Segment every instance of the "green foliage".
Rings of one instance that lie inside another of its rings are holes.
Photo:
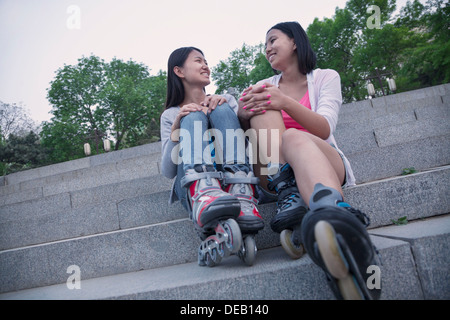
[[[164,110],[164,106],[166,95],[167,77],[165,72],[160,71],[156,76],[151,76],[144,81],[143,82],[142,92],[136,91],[134,97],[137,99],[145,97],[141,102],[144,107],[142,110],[134,110],[130,104],[130,108],[124,110],[123,117],[127,119],[127,122],[123,125],[129,125],[128,129],[121,139],[122,147],[129,147],[157,141],[159,140],[160,130],[160,126],[159,119],[160,115]],[[136,101],[134,105],[138,105]],[[125,91],[124,96],[127,95]]]
[[[349,0],[344,9],[336,8],[333,18],[315,19],[306,30],[312,46],[317,56],[317,67],[334,69],[341,75],[343,102],[357,101],[368,98],[367,85],[370,80],[375,86],[377,95],[388,93],[387,78],[395,78],[398,93],[424,87],[450,82],[450,7],[447,0],[430,0],[424,5],[417,0],[409,1],[397,16],[393,16],[396,6],[396,0]],[[245,44],[240,48],[232,51],[228,59],[219,63],[213,70],[212,75],[217,87],[216,93],[226,92],[230,87],[240,91],[262,79],[270,77],[273,73],[264,55],[264,49],[262,44],[254,46]],[[377,70],[386,75],[382,79],[381,87],[378,80],[372,79]],[[376,27],[370,27],[368,22],[378,18]],[[378,14],[372,10],[373,6],[379,8]]]
[[[412,29],[409,35],[409,39],[412,44],[409,48],[405,50],[405,56],[404,63],[399,71],[399,80],[405,84],[404,89],[409,90],[450,82],[450,41],[450,8],[448,1],[440,0],[429,0],[424,7],[416,0],[414,2],[407,5],[402,12],[404,14],[396,21],[396,26],[404,26]]]
[[[84,157],[83,145],[85,141],[84,137],[79,125],[76,121],[68,119],[59,120],[55,119],[50,122],[44,122],[41,134],[41,138],[42,144],[49,152],[48,156],[51,163],[55,163],[72,160]]]
[[[391,221],[396,225],[406,225],[408,222],[407,217],[405,216],[401,217],[399,219],[395,220],[392,219]]]
[[[390,73],[397,83],[397,92],[407,91],[423,87],[450,82],[450,44],[448,40],[450,36],[450,6],[443,0],[429,0],[426,5],[422,5],[418,0],[409,1],[396,17],[392,16],[396,6],[396,0],[349,0],[344,9],[336,8],[334,18],[326,18],[322,21],[316,18],[312,24],[307,28],[307,33],[318,58],[318,67],[334,69],[340,73],[344,103],[367,98],[367,78],[374,75],[376,68],[384,73]],[[367,10],[373,4],[380,8],[380,23],[379,28],[369,28],[366,24],[371,15]],[[383,94],[378,81],[372,80],[378,95]],[[386,92],[387,86],[384,78],[382,84]]]
[[[26,135],[22,136],[18,136],[11,134],[5,142],[0,145],[0,174],[3,175],[30,168],[36,167],[45,163],[46,159],[46,152],[44,147],[40,143],[39,135],[31,131]]]
[[[274,74],[269,64],[265,58],[264,51],[264,46],[261,44],[254,46],[249,46],[244,43],[242,47],[231,52],[229,58],[225,61],[220,61],[218,65],[212,69],[212,79],[214,80],[217,87],[216,93],[218,94],[227,92],[230,88],[234,88],[236,91],[240,92],[250,85],[258,81],[271,76]]]
[[[409,167],[411,168],[404,168],[402,171],[401,175],[407,175],[415,173],[417,173],[417,170],[413,167]]]
[[[50,151],[50,160],[57,162],[70,160],[84,156],[83,151],[83,144],[88,141],[93,147],[93,154],[101,153],[102,139],[107,138],[113,140],[115,149],[134,146],[149,138],[147,127],[154,119],[158,119],[163,109],[166,91],[166,74],[160,71],[157,76],[150,76],[148,68],[144,65],[131,60],[126,62],[114,58],[109,64],[95,56],[79,58],[78,64],[71,66],[66,65],[58,70],[55,78],[50,84],[47,97],[53,107],[52,112],[54,116],[51,121],[43,124],[42,137],[42,142]]]

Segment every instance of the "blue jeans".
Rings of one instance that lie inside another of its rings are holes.
[[[233,172],[242,171],[249,173],[251,169],[246,151],[246,140],[243,134],[239,135],[241,128],[238,118],[232,108],[225,102],[210,113],[206,114],[202,111],[192,112],[181,119],[180,124],[180,137],[181,157],[182,161],[177,168],[177,175],[175,185],[175,192],[183,205],[189,212],[189,208],[186,189],[182,187],[180,181],[188,169],[192,169],[197,165],[214,165],[218,171],[229,171]],[[231,147],[230,142],[233,141],[233,147],[230,151],[226,149]],[[215,160],[211,156],[211,150],[215,156]],[[214,147],[211,141],[214,135]]]

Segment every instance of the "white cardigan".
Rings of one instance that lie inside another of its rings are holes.
[[[355,178],[350,164],[348,160],[339,148],[333,135],[337,124],[339,111],[342,104],[342,99],[340,77],[336,71],[329,69],[316,69],[307,74],[308,89],[311,106],[311,110],[323,116],[328,122],[330,129],[330,135],[326,140],[328,143],[333,144],[343,159],[346,169],[346,186],[355,185]],[[280,74],[258,82],[257,85],[261,85],[267,83],[278,86],[282,75]]]

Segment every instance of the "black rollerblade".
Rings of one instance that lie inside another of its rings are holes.
[[[307,206],[301,197],[296,183],[294,173],[289,164],[286,164],[279,168],[276,174],[268,176],[269,183],[268,186],[269,190],[277,192],[278,197],[276,214],[270,223],[271,227],[274,232],[280,233],[280,241],[285,251],[294,259],[298,259],[304,254],[304,250],[299,232],[293,233],[293,229],[298,229],[304,216],[307,212]]]
[[[215,171],[212,166],[196,166],[195,169],[187,170],[186,174],[181,181],[183,187],[187,188],[188,196],[190,200],[191,211],[190,215],[199,236],[203,240],[199,248],[198,257],[198,263],[201,267],[206,265],[211,267],[219,263],[225,257],[238,252],[242,244],[242,235],[239,226],[235,220],[239,215],[241,210],[239,200],[235,197],[223,191],[219,182],[223,177],[223,173]]]
[[[336,190],[326,187],[319,183],[315,187],[310,202],[311,209],[304,218],[300,227],[302,240],[305,247],[312,260],[324,270],[329,284],[337,299],[351,300],[356,299],[379,299],[382,287],[369,289],[367,285],[367,280],[370,275],[367,271],[368,267],[380,265],[378,254],[370,239],[366,229],[369,223],[368,217],[359,211],[351,207],[347,203],[343,202],[340,193]]]
[[[259,179],[254,176],[253,172],[246,173],[242,171],[235,172],[237,173],[226,172],[224,180],[225,191],[238,198],[240,202],[241,210],[239,215],[236,220],[242,233],[243,243],[238,255],[245,264],[252,266],[256,258],[257,249],[254,236],[264,228],[264,223],[262,218],[259,213],[257,206],[258,202],[254,196],[255,194],[255,190],[254,185],[259,184]]]

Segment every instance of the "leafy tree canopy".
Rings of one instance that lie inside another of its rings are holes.
[[[47,97],[53,108],[51,112],[54,116],[50,121],[43,124],[42,139],[45,146],[50,150],[54,161],[63,161],[83,156],[83,144],[87,142],[92,143],[96,152],[101,152],[102,138],[112,139],[116,150],[120,149],[122,145],[131,146],[139,144],[141,140],[145,139],[148,132],[147,127],[153,119],[158,119],[164,105],[166,80],[166,74],[160,71],[157,76],[150,76],[148,67],[132,60],[125,62],[116,58],[108,63],[93,55],[79,59],[77,65],[67,65],[57,70],[55,78],[50,84]]]

